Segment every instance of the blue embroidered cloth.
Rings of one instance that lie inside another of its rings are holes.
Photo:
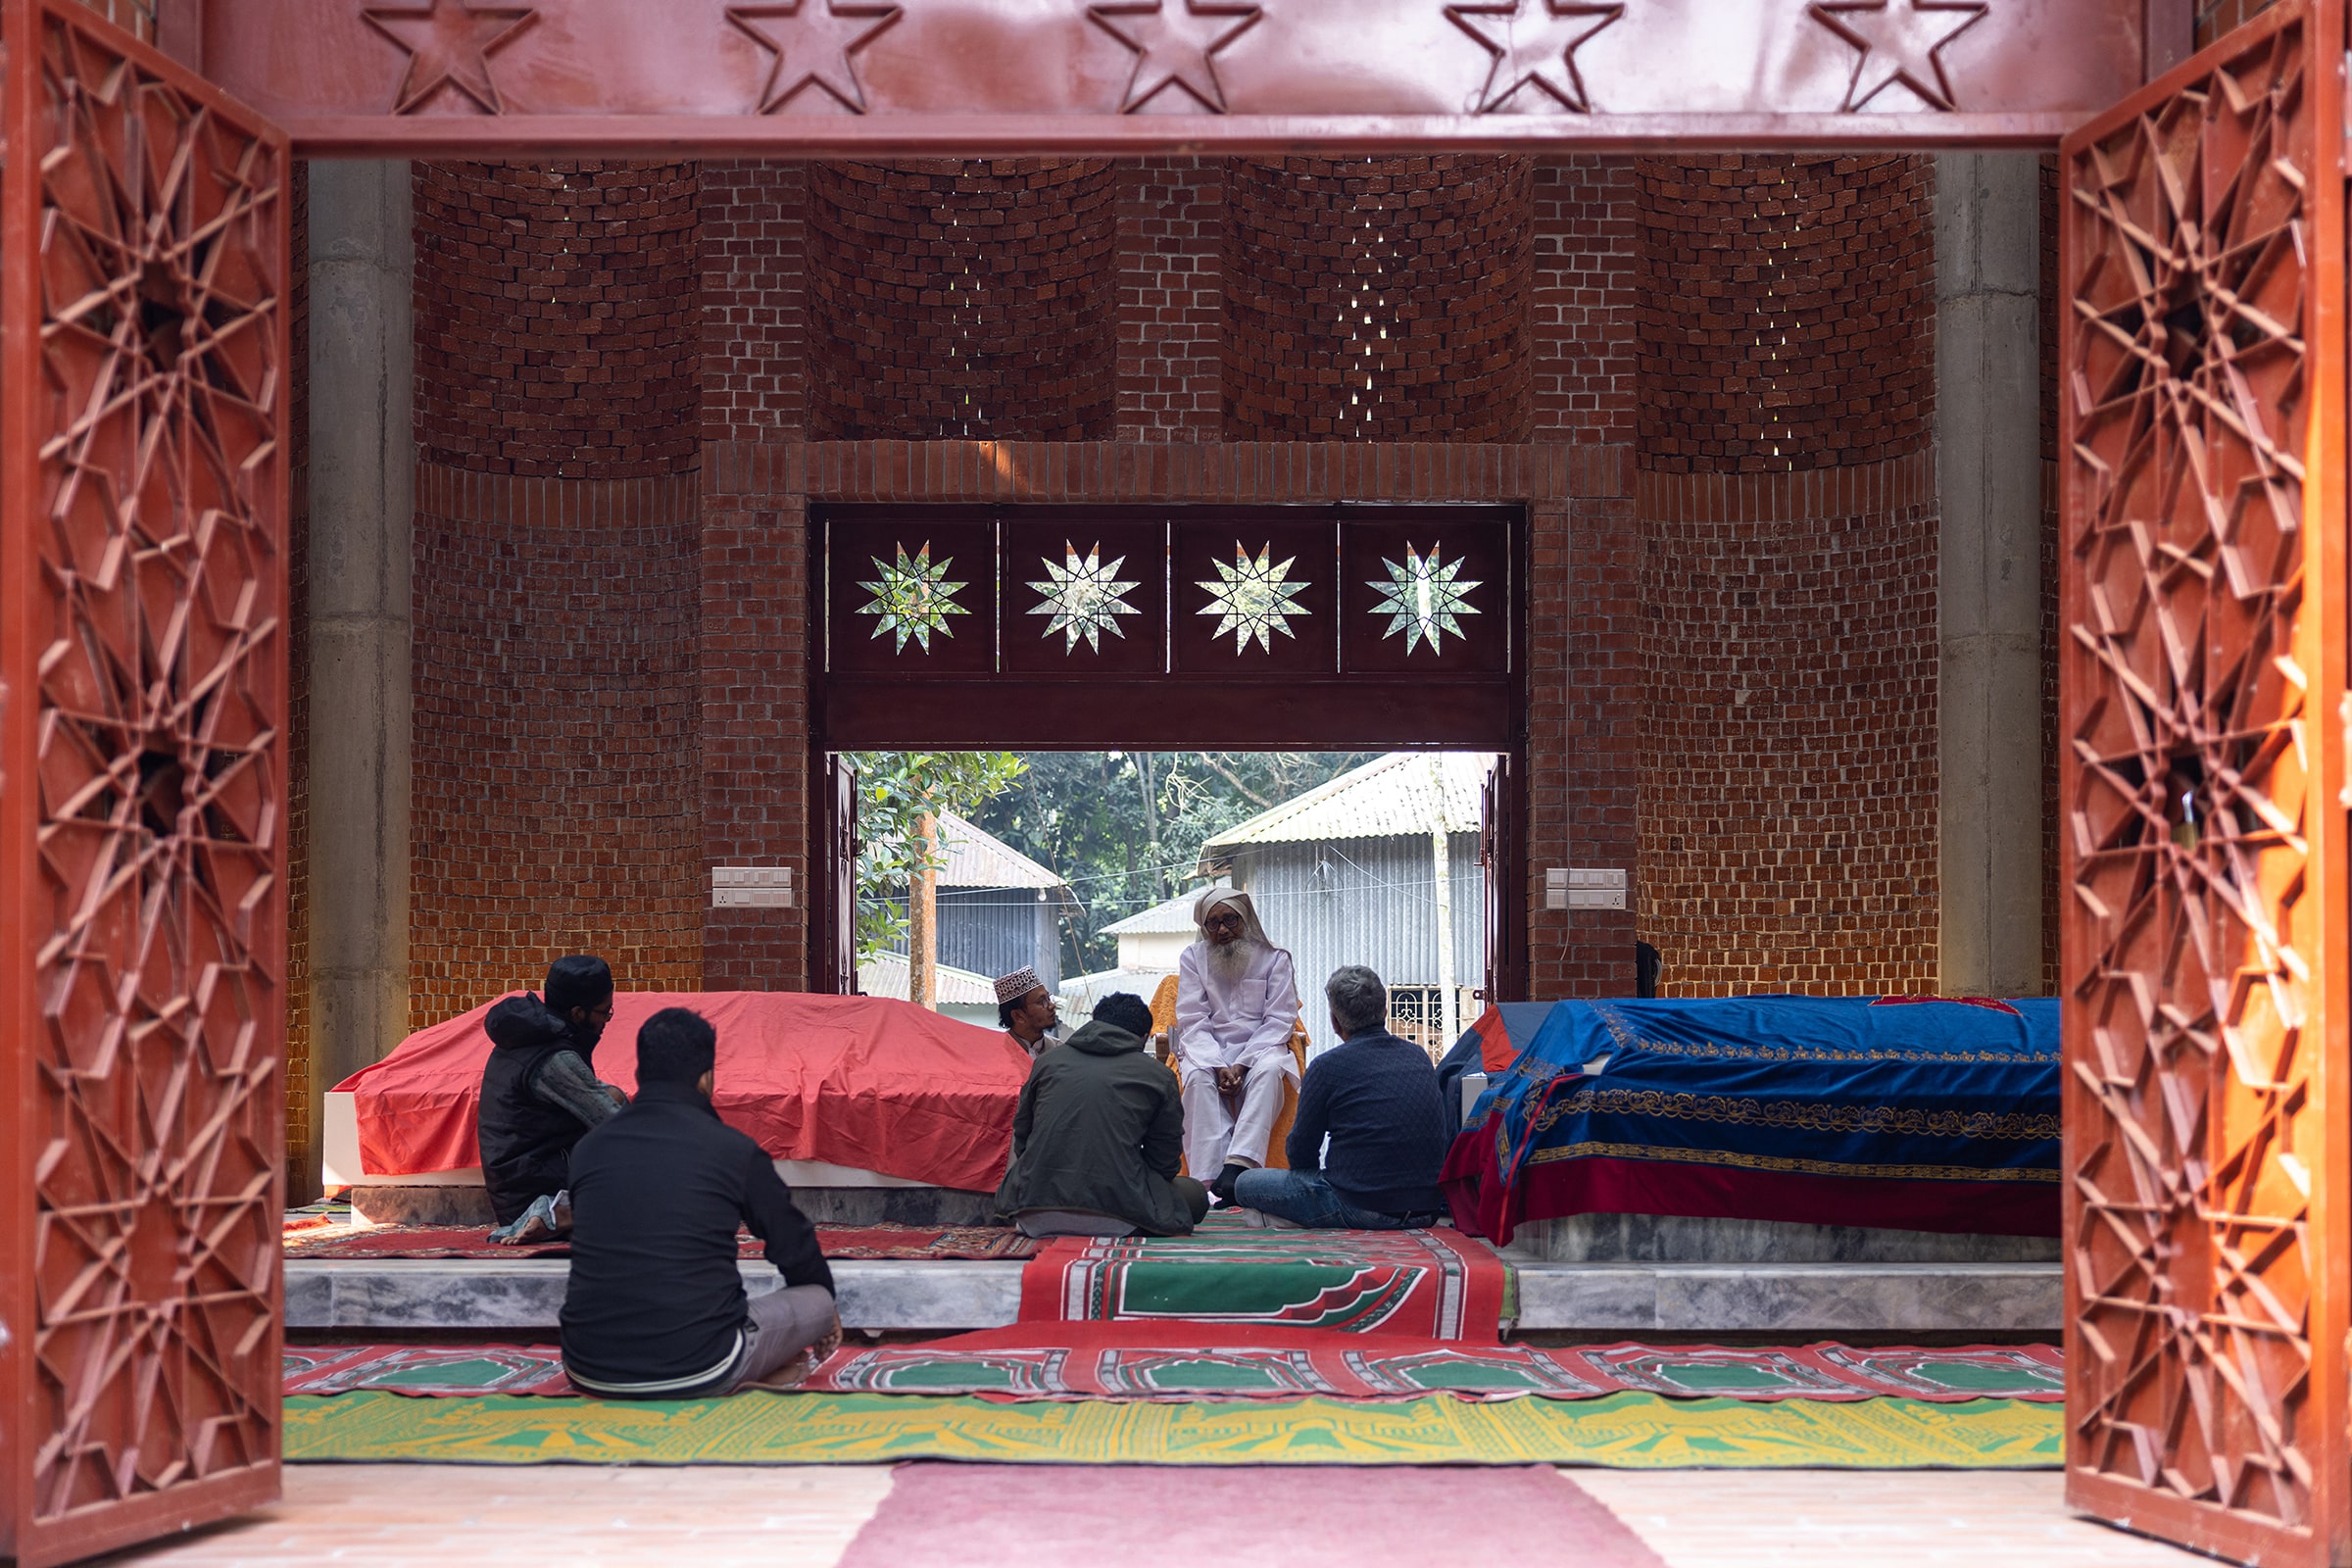
[[[1521,1055],[1476,1103],[1464,1131],[1493,1141],[1491,1170],[1511,1186],[1536,1167],[1563,1160],[1611,1159],[1731,1172],[1908,1181],[2024,1183],[2046,1190],[2053,1208],[2060,1170],[2059,1004],[2053,1000],[1831,999],[1777,997],[1556,1004]]]

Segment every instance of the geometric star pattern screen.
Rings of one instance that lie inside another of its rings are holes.
[[[2081,1507],[2234,1557],[2323,1563],[2345,1527],[2344,1303],[2327,1282],[2345,1267],[2343,1024],[2345,850],[2320,749],[2337,746],[2344,583],[2317,578],[2310,528],[2344,526],[2306,509],[2325,493],[2341,509],[2340,475],[2314,476],[2310,465],[2342,462],[2342,429],[2306,444],[2315,398],[2340,422],[2345,235],[2315,200],[2325,182],[2344,183],[2340,125],[2326,128],[2312,63],[2342,60],[2341,10],[2283,5],[2210,51],[2185,86],[2149,90],[2069,139],[2059,167],[2067,319],[2059,377],[2065,424],[2062,835],[2066,882],[2070,1498]]]
[[[285,651],[286,147],[282,138],[175,66],[68,3],[11,7],[34,34],[7,40],[7,211],[39,249],[6,258],[7,394],[11,401],[6,552],[0,616],[9,626],[0,882],[6,889],[7,1205],[0,1283],[16,1337],[6,1349],[12,1510],[0,1547],[50,1562],[238,1510],[276,1494],[279,1394]]]
[[[831,612],[827,669],[965,678],[1009,671],[1060,679],[1150,673],[1275,679],[1365,669],[1468,676],[1507,670],[1511,662],[1507,587],[1512,524],[1501,515],[1438,519],[1418,510],[1433,525],[1380,519],[1244,521],[1116,517],[1081,532],[1101,512],[1074,512],[1070,529],[1047,533],[1049,508],[1018,509],[1012,529],[951,508],[935,522],[910,507],[884,520],[845,520],[826,529]]]

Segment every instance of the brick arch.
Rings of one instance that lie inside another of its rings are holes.
[[[1647,696],[1642,733],[1639,928],[1662,953],[1668,994],[1936,992],[1938,984],[1936,522],[1932,431],[1934,382],[1932,165],[1911,157],[1645,160],[1641,163],[1637,512],[1640,530],[1640,660]]]
[[[1224,344],[1224,420],[1230,439],[1347,439],[1496,442],[1526,440],[1532,425],[1527,292],[1533,262],[1533,164],[1517,156],[1423,155],[1384,159],[1236,160],[1228,179],[1227,327]]]
[[[697,166],[691,163],[646,164],[588,161],[532,166],[457,163],[416,165],[416,435],[423,461],[477,472],[604,479],[656,477],[692,464],[699,439]]]
[[[423,1027],[515,987],[539,985],[548,958],[572,950],[603,953],[631,989],[692,989],[701,982],[700,561],[697,165],[578,162],[539,166],[418,165],[415,174],[417,493],[415,524],[410,1025]]]
[[[1924,449],[1930,436],[1934,372],[1934,238],[1928,215],[1933,165],[1911,154],[1783,159],[1731,156],[1640,164],[1639,446],[1643,466],[1657,471],[1757,472],[1835,467],[1882,461]]]
[[[1102,160],[999,159],[830,163],[810,166],[808,207],[809,434],[816,439],[1105,439],[1115,418],[1116,181],[1111,163]]]

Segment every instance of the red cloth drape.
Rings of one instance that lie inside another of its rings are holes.
[[[663,1006],[688,1006],[710,1019],[718,1033],[714,1104],[722,1119],[753,1137],[772,1157],[826,1161],[953,1188],[993,1191],[1007,1162],[1012,1112],[1030,1061],[1004,1035],[887,999],[759,992],[670,993],[617,993],[612,1020],[594,1054],[598,1076],[633,1092],[636,1030]],[[411,1035],[390,1056],[334,1086],[356,1097],[363,1171],[373,1176],[466,1169],[480,1164],[475,1104],[491,1044],[481,1027],[491,1003],[463,1015]]]

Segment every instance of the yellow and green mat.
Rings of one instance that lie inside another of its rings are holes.
[[[1106,1464],[1572,1464],[1630,1469],[1722,1468],[2011,1469],[2058,1467],[2063,1461],[2063,1409],[2012,1398],[1937,1403],[1891,1396],[1847,1402],[1678,1398],[1632,1393],[1575,1401],[1530,1398],[1479,1403],[1443,1395],[1392,1401],[1285,1400],[1199,1403],[1125,1401],[1003,1402],[968,1396],[749,1392],[721,1399],[629,1402],[505,1396],[418,1398],[377,1391],[285,1399],[284,1456],[290,1461],[734,1464],[869,1463],[923,1459]]]

